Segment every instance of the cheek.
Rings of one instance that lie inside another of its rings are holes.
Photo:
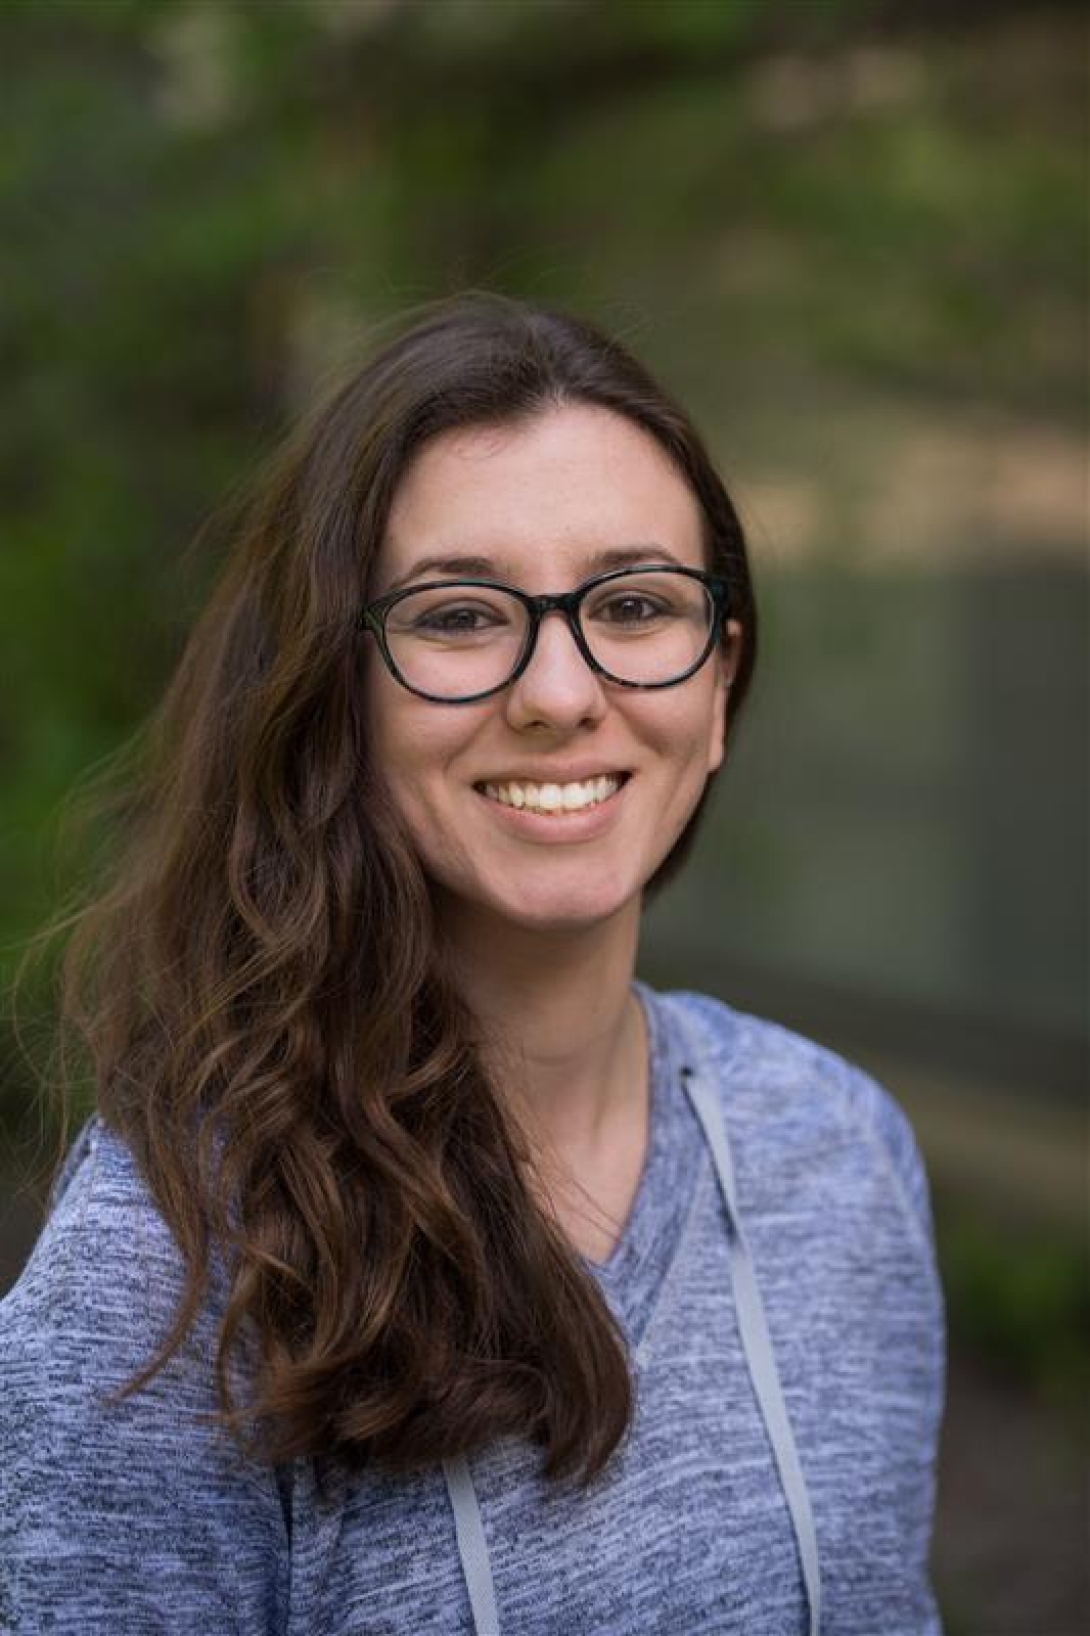
[[[380,747],[380,775],[401,834],[429,876],[442,880],[459,854],[462,828],[457,810],[452,808],[449,790],[441,775],[442,761],[416,722],[390,717],[383,726],[376,742]]]
[[[421,703],[373,664],[367,680],[367,733],[370,756],[379,780],[385,787],[399,816],[406,821],[413,802],[412,793],[419,782],[421,770],[421,738],[417,707]]]
[[[399,722],[395,717],[385,723],[377,741],[380,753],[379,771],[399,816],[408,828],[415,831],[435,805],[437,796],[436,758],[429,750],[428,738],[409,720]]]
[[[668,706],[656,720],[656,736],[661,752],[675,762],[679,781],[687,787],[694,784],[702,788],[704,780],[720,765],[723,753],[723,733],[725,722],[725,691],[718,683],[710,687],[706,681],[688,697],[679,689],[679,696],[662,702]]]
[[[450,808],[469,793],[468,778],[459,774],[459,756],[473,742],[480,725],[479,712],[465,707],[456,711],[422,701],[389,679],[385,685],[380,677],[371,690],[368,710],[369,736],[377,769],[402,820],[419,841],[422,828],[449,818]]]

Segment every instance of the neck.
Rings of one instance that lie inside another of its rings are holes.
[[[458,984],[481,1026],[486,1060],[498,1086],[534,1144],[567,1156],[592,1153],[618,1125],[641,1111],[646,1098],[646,1047],[641,1010],[631,989],[639,931],[638,905],[633,904],[607,922],[579,930],[547,931],[481,923],[465,909],[444,914],[443,922]]]

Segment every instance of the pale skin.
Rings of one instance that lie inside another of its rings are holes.
[[[370,727],[391,794],[434,887],[439,919],[462,989],[483,1027],[493,1074],[535,1147],[534,1187],[577,1249],[595,1261],[606,1261],[623,1228],[642,1172],[648,1137],[648,1047],[641,1009],[632,991],[643,889],[679,834],[722,756],[730,685],[738,655],[740,627],[731,620],[725,641],[694,676],[676,687],[648,693],[616,687],[591,672],[561,617],[546,617],[528,670],[504,692],[473,704],[439,705],[416,697],[395,681],[372,648],[367,673]],[[372,594],[457,572],[496,578],[533,593],[563,591],[622,559],[705,568],[700,509],[685,480],[651,436],[617,413],[586,405],[563,405],[520,424],[448,432],[427,445],[401,481],[373,575]],[[513,811],[485,795],[483,785],[506,780],[565,781],[623,773],[623,787],[591,811],[553,815]],[[477,567],[436,567],[465,559]]]

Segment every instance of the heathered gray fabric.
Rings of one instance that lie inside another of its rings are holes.
[[[731,1295],[726,1217],[703,1134],[678,1078],[694,1062],[719,1087],[734,1158],[739,1202],[816,1526],[827,1636],[931,1636],[940,1629],[926,1566],[943,1380],[943,1318],[924,1173],[908,1122],[881,1087],[832,1053],[783,1029],[695,995],[657,996],[639,989],[652,1026],[652,1142],[631,1215],[608,1263],[593,1268],[630,1341],[637,1392],[636,1419],[614,1467],[587,1492],[552,1492],[537,1474],[537,1451],[508,1438],[468,1462],[490,1560],[502,1636],[802,1636],[807,1617],[798,1555],[785,1500],[743,1358]],[[396,1480],[375,1471],[320,1486],[310,1461],[274,1472],[241,1461],[201,1415],[215,1405],[210,1366],[217,1311],[212,1302],[181,1354],[138,1396],[110,1409],[96,1401],[144,1361],[169,1319],[180,1283],[178,1254],[123,1145],[94,1121],[73,1154],[54,1210],[22,1278],[0,1308],[0,1630],[77,1636],[229,1636],[467,1636],[474,1628],[443,1471]]]

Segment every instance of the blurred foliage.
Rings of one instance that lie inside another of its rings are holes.
[[[948,1311],[951,1343],[957,1350],[1006,1371],[1007,1377],[1063,1410],[1090,1446],[1090,1409],[1086,1397],[1086,1383],[1090,1376],[1090,1283],[1086,1246],[1074,1238],[1038,1230],[1027,1234],[1023,1223],[1004,1222],[991,1213],[969,1206],[964,1198],[938,1193],[935,1200],[938,1248]]]
[[[55,875],[58,803],[77,775],[117,747],[157,695],[215,561],[198,529],[313,388],[391,312],[474,283],[574,304],[624,333],[753,471],[776,466],[787,443],[816,470],[827,464],[826,405],[844,397],[867,423],[874,391],[909,402],[922,420],[953,401],[1078,428],[1083,419],[1085,36],[1074,6],[1011,7],[901,0],[670,0],[264,0],[12,0],[0,13],[6,80],[0,123],[0,230],[9,249],[0,312],[6,390],[0,403],[0,651],[0,978],[10,969],[23,938],[87,864],[78,848]],[[781,863],[753,825],[753,880],[775,894]]]
[[[705,923],[707,884],[775,950],[805,953],[798,904],[835,985],[830,943],[885,916],[937,985],[968,963],[969,939],[1007,949],[1006,923],[979,914],[979,902],[1011,902],[1034,968],[1019,992],[1055,984],[1035,922],[1054,913],[1042,866],[1065,852],[1068,829],[1049,820],[1058,754],[1046,731],[1079,633],[1066,617],[1027,667],[996,653],[996,631],[1024,644],[1024,592],[906,578],[883,591],[888,619],[848,582],[874,541],[933,529],[932,489],[975,484],[981,449],[1000,433],[1012,468],[995,508],[1022,503],[980,540],[984,555],[1024,527],[1026,493],[1049,483],[1086,420],[1086,26],[1081,6],[946,0],[59,0],[9,0],[1,9],[0,226],[7,252],[0,302],[0,664],[0,988],[34,925],[86,875],[98,837],[79,830],[57,855],[64,792],[126,739],[158,694],[216,562],[215,528],[201,529],[319,382],[404,306],[474,284],[574,305],[622,334],[697,413],[728,468],[786,483],[785,536],[818,534],[824,557],[796,578],[796,600],[765,598],[769,639],[794,656],[768,687],[784,709],[749,764],[755,797],[705,879],[678,883],[687,932]],[[1072,1406],[1087,1372],[1090,1321],[1083,1245],[998,1223],[956,1193],[935,1197],[952,1339],[1035,1392]],[[16,1136],[21,1175],[51,1107],[37,1102],[13,1032],[0,1017],[0,1133]],[[21,1005],[22,1048],[41,1061],[51,1052],[47,959]],[[977,756],[978,806],[950,823],[951,770]],[[856,704],[861,673],[890,742],[881,761]],[[967,512],[953,506],[932,550],[937,574]],[[1007,826],[1014,867],[995,868],[981,837]],[[1012,799],[1006,720],[1034,728],[1012,731],[1025,804]],[[956,689],[967,650],[978,673],[972,712]],[[908,424],[920,447],[895,473],[890,454]],[[854,830],[829,792],[836,780],[859,818]],[[942,455],[959,424],[975,438]],[[803,852],[821,880],[799,878]]]

